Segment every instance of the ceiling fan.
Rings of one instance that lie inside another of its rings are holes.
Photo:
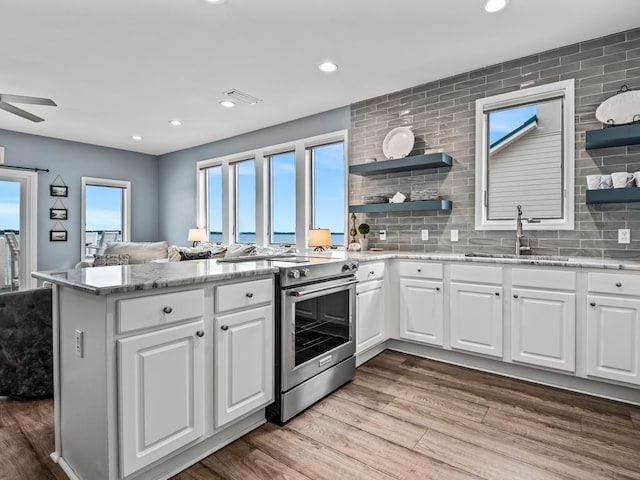
[[[42,122],[44,119],[28,112],[9,103],[8,102],[23,104],[28,104],[50,106],[58,106],[55,102],[50,99],[44,98],[6,94],[0,93],[0,109],[34,122]]]

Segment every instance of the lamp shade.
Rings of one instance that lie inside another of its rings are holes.
[[[188,241],[197,242],[201,242],[205,240],[206,238],[206,234],[205,229],[200,229],[196,228],[194,229],[189,229],[188,236]]]
[[[325,229],[320,228],[309,230],[308,247],[327,247],[332,245],[330,229]]]

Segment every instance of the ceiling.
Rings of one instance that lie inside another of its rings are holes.
[[[59,107],[17,105],[47,120],[36,124],[0,110],[0,128],[158,155],[222,139],[507,60],[637,27],[640,10],[639,0],[513,0],[505,11],[492,15],[481,12],[482,0],[228,0],[219,6],[200,0],[0,0],[3,23],[0,33],[0,92],[52,98]],[[224,91],[235,88],[264,100],[260,103],[227,109],[220,106]],[[321,73],[316,66],[327,59],[340,65],[337,73]],[[168,123],[170,119],[180,119],[184,125],[176,128]],[[132,140],[131,135],[142,135],[143,141]]]

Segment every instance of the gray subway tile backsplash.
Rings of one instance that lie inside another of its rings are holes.
[[[371,156],[383,161],[382,141],[391,128],[410,120],[416,139],[413,154],[419,154],[426,148],[442,148],[454,158],[453,167],[361,177],[350,174],[350,204],[361,204],[365,195],[393,195],[397,190],[408,196],[416,188],[437,191],[440,196],[453,202],[452,211],[409,212],[357,214],[357,224],[365,221],[372,224],[371,245],[392,251],[403,250],[421,252],[476,252],[513,253],[515,231],[476,231],[474,226],[475,152],[475,99],[519,89],[522,82],[532,81],[539,85],[569,78],[576,78],[576,126],[575,229],[571,231],[525,231],[536,254],[640,259],[640,203],[585,205],[585,175],[601,173],[608,174],[617,171],[640,171],[640,146],[619,147],[588,152],[584,150],[585,131],[603,127],[595,118],[595,110],[601,102],[613,95],[625,84],[632,88],[640,88],[640,28],[486,67],[352,104],[350,159],[351,164],[362,163]],[[617,244],[617,228],[631,228],[632,244]],[[387,242],[380,242],[376,230],[387,229]],[[452,229],[459,230],[459,241],[452,243],[449,236]],[[429,229],[429,241],[421,241],[421,229]]]

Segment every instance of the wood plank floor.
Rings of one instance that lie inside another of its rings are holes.
[[[343,479],[434,479],[443,480],[500,479],[509,480],[580,479],[640,479],[640,408],[518,381],[393,352],[388,350],[359,368],[355,380],[282,427],[267,424],[176,476],[174,480]],[[53,401],[13,402],[6,399],[0,401],[0,480],[65,479],[64,473],[47,456],[53,449]]]

